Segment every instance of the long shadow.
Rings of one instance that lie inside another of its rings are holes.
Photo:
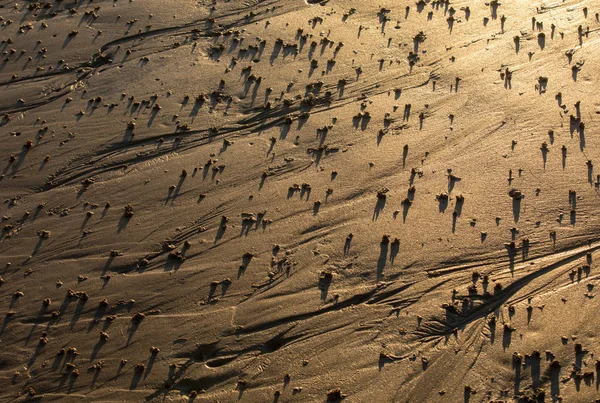
[[[97,356],[101,348],[105,345],[107,341],[102,337],[100,337],[94,348],[90,357],[90,361],[93,361]]]
[[[251,261],[252,261],[253,255],[249,253],[245,253],[242,258],[242,262],[241,267],[247,268]]]
[[[26,339],[25,345],[27,346],[39,324],[39,323],[42,319],[43,315],[46,311],[46,306],[42,304],[41,308],[39,312],[36,320],[32,327],[32,328],[29,334]]]
[[[132,218],[125,215],[122,215],[118,223],[117,232],[118,233],[122,232],[126,227],[130,221],[131,219]]]
[[[211,163],[207,162],[204,166],[203,168],[202,177],[203,181],[204,179],[205,181],[208,176],[209,171],[210,173],[211,167]]]
[[[519,361],[517,362],[513,361],[513,368],[515,371],[515,379],[514,390],[515,396],[519,396],[520,392],[521,380],[521,362]]]
[[[96,368],[92,368],[92,369],[88,371],[93,371],[93,377],[90,385],[90,389],[93,389],[96,384],[100,374],[101,370],[100,366]]]
[[[352,236],[348,236],[345,241],[344,248],[344,255],[347,255],[349,252],[351,246],[352,238],[353,238]]]
[[[243,91],[243,98],[246,98],[254,81],[250,79],[247,79],[244,84]]]
[[[393,264],[399,252],[400,248],[400,241],[397,239],[396,239],[391,243],[390,256],[389,258],[391,263]]]
[[[280,42],[276,42],[274,45],[274,47],[269,59],[271,65],[276,60],[283,46],[284,45]],[[309,58],[311,58],[310,55]]]
[[[410,199],[406,198],[402,203],[403,210],[402,215],[403,223],[405,223],[410,208],[412,204],[412,200],[411,202]]]
[[[389,19],[387,16],[387,12],[380,11],[378,14],[379,20],[380,25],[381,23],[381,33],[384,33],[386,24]]]
[[[280,126],[280,134],[279,136],[281,140],[285,140],[290,130],[290,124],[285,123]]]
[[[155,107],[154,106],[151,110],[151,112],[147,123],[147,127],[150,128],[152,125],[159,111],[159,109]]]
[[[538,34],[538,39],[537,37],[538,44],[540,48],[540,49],[544,50],[546,43],[546,41],[545,34],[542,32]]]
[[[3,175],[7,175],[6,174],[12,165],[13,163],[14,162],[9,160],[6,165],[2,172]]]
[[[112,323],[112,320],[110,320],[107,318],[106,320],[105,318],[104,325],[102,327],[102,331],[105,332],[109,329]]]
[[[384,208],[386,203],[387,197],[383,196],[385,197],[378,197],[377,202],[374,209],[372,219],[374,221],[378,219],[380,213],[383,209]]]
[[[332,277],[331,273],[325,273],[320,276],[319,281],[318,287],[321,292],[321,300],[324,301],[327,299],[328,291],[332,281]]]
[[[309,48],[308,56],[307,54],[309,60],[312,60],[314,55],[314,53],[316,50],[317,46],[316,42],[312,42]]]
[[[456,226],[458,215],[457,211],[453,211],[452,216],[452,225],[451,232],[454,233],[455,233],[456,229]]]
[[[172,206],[175,200],[179,195],[179,194],[181,191],[182,186],[186,178],[186,175],[181,175],[179,180],[172,194],[171,199],[171,204]]]
[[[493,20],[497,19],[497,14],[498,8],[500,4],[499,2],[493,2],[493,1],[489,3],[490,9],[491,17]]]
[[[260,86],[261,82],[260,80],[256,80],[255,84],[252,91],[251,98],[251,106],[253,106],[256,100]]]
[[[326,140],[329,129],[326,127],[315,130],[317,131],[316,132],[316,137],[319,141],[319,144],[322,145],[325,141]]]
[[[300,131],[306,122],[308,121],[309,117],[310,116],[303,116],[301,115],[298,119],[298,125],[296,129],[298,131]]]
[[[43,237],[39,237],[38,241],[36,244],[32,253],[32,256],[36,255],[39,251],[41,247],[45,240]]]
[[[11,169],[11,175],[12,175],[16,174],[18,170],[24,162],[25,158],[28,153],[29,149],[28,149],[24,147],[23,148],[21,152],[17,158],[12,164]]]
[[[492,344],[492,346],[495,342],[496,332],[496,323],[495,321],[493,322],[488,324],[490,331],[490,344]]]
[[[512,205],[513,215],[514,221],[515,223],[519,221],[521,209],[521,198],[513,198]]]
[[[107,260],[104,266],[102,271],[102,275],[106,274],[106,273],[109,269],[115,257],[111,255],[110,255]]]
[[[13,310],[12,309],[19,299],[20,298],[22,298],[19,295],[15,294],[11,297],[11,301],[9,306],[9,310]]]
[[[508,71],[508,68],[507,68],[505,73],[504,88],[507,89],[512,89],[512,72]]]
[[[65,358],[65,354],[64,353],[62,354],[57,354],[53,362],[51,367],[51,371],[57,371],[61,365],[63,358]]]
[[[385,130],[380,130],[378,134],[376,140],[377,138],[377,146],[379,146],[386,132]]]
[[[127,128],[126,130],[125,128],[124,134],[122,140],[122,142],[126,143],[131,141],[134,137],[134,133],[133,129]]]
[[[156,360],[156,354],[151,354],[151,356],[150,356],[143,375],[143,379],[146,379],[147,377],[150,373]]]
[[[95,327],[96,327],[106,312],[108,308],[106,305],[102,304],[103,305],[99,305],[94,315],[93,319],[90,323],[88,327],[88,334]]]
[[[522,248],[521,253],[522,257],[522,261],[525,261],[528,257],[530,244],[528,239],[524,239],[522,243]]]
[[[191,116],[192,122],[193,122],[195,118],[198,114],[200,109],[201,109],[205,102],[203,98],[197,98],[193,105],[189,115],[190,118]]]
[[[130,384],[129,389],[132,390],[136,389],[143,376],[143,372],[141,372],[137,370],[135,370]]]
[[[70,324],[70,329],[72,330],[74,326],[78,321],[84,308],[86,301],[82,299],[79,299],[75,308]]]
[[[448,17],[446,21],[447,21],[448,29],[449,29],[449,33],[452,33],[455,20],[455,18],[451,16],[449,17]]]
[[[62,45],[62,49],[65,49],[72,40],[73,38],[73,36],[69,35],[68,34],[64,41]]]
[[[579,70],[580,70],[578,66],[574,65],[573,67],[572,65],[572,78],[576,83],[578,76]]]
[[[540,377],[541,373],[540,366],[541,358],[538,354],[534,354],[525,358],[525,367],[529,367],[531,371],[532,381],[532,387],[535,389],[539,387],[540,383]]]
[[[220,240],[221,240],[225,233],[227,227],[225,223],[223,221],[219,226],[217,232],[215,236],[214,244],[215,244]]]
[[[572,137],[576,131],[578,131],[580,122],[579,118],[575,117],[574,115],[570,115],[569,127],[569,131]]]
[[[226,295],[227,291],[231,284],[231,281],[227,280],[221,282],[221,297],[223,297]]]
[[[186,259],[183,253],[177,253],[175,254],[169,254],[165,262],[164,271],[166,272],[175,271],[175,272],[179,270],[181,266]]]
[[[80,232],[84,232],[83,231],[85,227],[88,223],[91,218],[91,215],[85,214],[84,218],[80,227]]]
[[[462,179],[453,175],[448,175],[448,192],[450,192],[454,189],[456,182],[462,181],[460,180]]]
[[[445,197],[438,197],[438,205],[439,203],[438,209],[440,213],[444,213],[446,210],[448,206],[449,202],[449,198],[447,196]]]
[[[505,249],[506,248],[509,261],[509,269],[512,274],[514,271],[515,263],[515,259],[517,255],[517,251],[515,245],[514,247],[514,242],[509,243],[511,244],[506,245]]]
[[[207,300],[212,300],[216,292],[216,290],[218,286],[218,282],[212,282],[209,287],[209,291],[208,295]],[[238,280],[240,276],[240,271],[238,270]],[[240,270],[242,269],[242,266],[240,266]]]
[[[61,305],[58,310],[58,311],[60,314],[61,315],[57,318],[57,322],[61,320],[60,319],[64,314],[66,310],[71,303],[75,297],[72,298],[67,295],[66,295]]]
[[[462,213],[462,209],[464,205],[464,197],[460,196],[459,195],[456,199],[455,206],[455,210],[457,217],[460,217]]]
[[[78,377],[71,373],[71,374],[69,377],[68,385],[67,390],[67,394],[70,394]]]
[[[463,395],[463,399],[464,403],[470,403],[471,399],[471,395],[472,391],[470,388],[466,387],[465,388]]]
[[[306,200],[308,201],[310,197],[311,191],[312,189],[309,187],[305,187],[303,186],[300,191],[300,199],[303,199],[306,195]]]
[[[128,347],[133,337],[135,333],[139,327],[139,322],[135,320],[131,320],[128,329],[128,338],[126,344]]]
[[[383,240],[380,244],[380,254],[377,263],[377,270],[376,277],[377,281],[380,281],[383,275],[383,271],[385,267],[387,259],[387,257],[389,246],[389,240],[385,239],[387,240]]]
[[[543,165],[544,169],[546,168],[547,160],[548,149],[546,148],[541,148],[541,150],[543,161]]]
[[[346,83],[346,81],[345,80],[341,80],[338,82],[337,89],[339,94],[339,98],[342,98],[344,94]]]
[[[367,130],[369,122],[370,122],[371,118],[369,115],[365,115],[362,119],[360,125],[361,130],[363,131]]]
[[[329,74],[332,70],[336,63],[336,61],[334,60],[328,60],[326,66],[326,71],[325,69],[326,74]]]
[[[28,363],[28,368],[31,368],[40,354],[42,349],[44,345],[40,343],[38,343],[34,352]]]
[[[578,349],[579,345],[576,345],[575,360],[575,366],[579,368],[582,368],[583,366],[583,359],[588,353],[587,351],[582,349]]]
[[[550,369],[550,392],[552,399],[560,394],[560,367],[555,367],[551,366]]]

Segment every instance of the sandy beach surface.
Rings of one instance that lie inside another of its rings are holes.
[[[0,1],[0,401],[113,402],[131,401],[208,402],[597,402],[600,395],[599,285],[600,233],[600,3],[590,0],[419,1],[189,0]]]

